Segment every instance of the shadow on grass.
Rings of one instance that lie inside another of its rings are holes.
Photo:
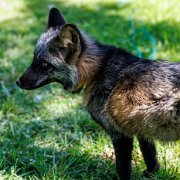
[[[6,174],[12,174],[12,167],[16,174],[25,178],[35,176],[38,178],[47,177],[53,179],[56,173],[56,178],[62,178],[64,177],[72,179],[73,178],[78,179],[86,176],[86,179],[93,177],[100,179],[110,177],[115,173],[112,168],[114,163],[112,160],[104,159],[98,155],[92,155],[92,148],[96,148],[95,141],[99,138],[98,131],[101,135],[103,133],[97,125],[91,122],[88,122],[87,116],[80,120],[78,115],[75,120],[71,115],[74,114],[74,110],[70,110],[64,116],[54,119],[31,120],[23,122],[7,122],[0,142],[1,149],[0,152],[0,159],[2,159],[0,166],[0,170],[5,170]],[[82,107],[76,107],[79,109]],[[92,142],[95,145],[91,145]],[[52,174],[54,170],[54,174]]]
[[[67,111],[64,116],[60,116],[54,119],[48,118],[37,120],[29,120],[35,115],[31,114],[36,110],[39,114],[43,111],[49,110],[47,106],[34,104],[31,99],[35,93],[23,93],[12,87],[12,83],[17,79],[19,74],[27,67],[33,54],[33,48],[36,40],[40,34],[45,28],[48,7],[52,3],[49,1],[28,1],[24,0],[25,6],[22,10],[25,14],[25,18],[7,20],[0,24],[5,30],[1,29],[2,34],[0,38],[3,42],[3,54],[0,55],[4,58],[7,56],[6,49],[12,49],[17,47],[18,54],[8,58],[13,60],[0,65],[0,75],[1,79],[10,90],[12,96],[9,99],[9,105],[3,94],[2,96],[2,103],[8,107],[3,107],[4,120],[3,123],[7,123],[2,133],[0,144],[1,148],[0,153],[1,161],[0,166],[1,170],[5,170],[7,174],[11,174],[13,166],[18,174],[24,177],[33,176],[40,178],[44,176],[51,177],[55,175],[59,178],[73,178],[77,179],[84,178],[105,179],[110,178],[115,174],[114,159],[104,159],[94,152],[97,147],[95,144],[96,140],[101,140],[104,134],[100,127],[89,121],[90,119],[86,113],[81,113],[81,116],[74,114],[74,109]],[[129,35],[129,20],[124,17],[117,14],[111,14],[108,12],[129,8],[130,4],[125,4],[118,7],[116,3],[106,4],[101,4],[97,5],[96,9],[89,8],[85,6],[72,6],[65,3],[57,2],[52,2],[62,11],[69,22],[73,22],[90,34],[94,36],[102,42],[122,46],[127,49],[130,49],[131,40],[127,40]],[[166,36],[168,42],[173,45],[174,43],[179,42],[179,36],[173,36],[179,31],[178,26],[174,26],[166,22],[152,25],[145,22],[141,22],[137,20],[133,20],[135,28],[139,28],[144,23],[150,31],[156,29],[152,33],[157,40],[165,43],[164,35],[167,35],[166,29],[174,35],[172,36]],[[137,170],[133,175],[134,179],[142,178],[140,170]],[[42,92],[46,94],[50,92],[49,88],[44,88]],[[27,21],[32,15],[33,23]],[[88,145],[86,141],[89,141],[90,147],[84,147],[84,144]],[[165,169],[166,177],[171,177]],[[17,106],[14,110],[12,106],[13,103]],[[81,106],[76,106],[75,109],[81,109]],[[23,114],[20,114],[19,109],[22,109]],[[7,122],[10,118],[13,122]],[[25,115],[30,113],[30,116]]]

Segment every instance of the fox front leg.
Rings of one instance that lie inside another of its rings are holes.
[[[131,172],[131,162],[132,156],[133,142],[133,138],[129,138],[123,135],[121,135],[117,138],[112,138],[112,140],[115,152],[116,160],[116,169],[118,176],[120,179],[121,180],[130,180]]]

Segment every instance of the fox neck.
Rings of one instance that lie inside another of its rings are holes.
[[[82,33],[83,49],[80,58],[80,59],[77,65],[78,72],[78,76],[79,78],[77,86],[75,87],[75,91],[82,88],[86,88],[86,86],[94,80],[97,74],[98,74],[102,67],[104,62],[108,60],[108,51],[109,49],[113,50],[116,48],[111,46],[106,46],[101,44],[93,39],[87,36],[86,34]]]

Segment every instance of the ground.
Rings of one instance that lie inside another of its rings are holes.
[[[15,85],[15,81],[30,63],[33,56],[33,52],[36,41],[39,36],[45,29],[48,11],[50,7],[54,5],[60,9],[68,21],[76,24],[80,28],[103,43],[113,44],[122,47],[135,54],[141,57],[160,59],[167,59],[173,61],[180,61],[179,57],[180,45],[180,16],[179,14],[180,4],[179,0],[152,0],[146,1],[140,0],[136,1],[130,0],[109,1],[109,0],[99,1],[95,0],[87,1],[80,0],[76,1],[59,1],[17,0],[13,1],[9,0],[1,0],[0,3],[0,112],[0,179],[78,179],[111,179],[115,174],[115,164],[113,150],[110,139],[105,133],[91,118],[85,110],[81,101],[81,95],[71,95],[66,93],[59,84],[53,84],[34,91],[25,91],[20,89]],[[161,170],[155,175],[154,179],[180,179],[180,146],[179,142],[171,143],[166,143],[156,142],[157,146],[158,156],[161,166]],[[142,172],[145,168],[144,162],[136,139],[134,143],[133,160],[133,167],[132,180],[143,179]]]

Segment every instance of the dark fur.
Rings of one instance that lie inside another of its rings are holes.
[[[164,61],[153,61],[140,59],[122,49],[111,46],[103,45],[92,39],[87,36],[74,25],[66,23],[63,17],[56,8],[52,8],[49,15],[47,30],[40,38],[37,44],[32,65],[28,69],[21,77],[17,83],[21,88],[28,89],[34,89],[52,82],[58,82],[62,84],[67,91],[74,92],[84,88],[84,96],[86,107],[89,112],[95,121],[101,125],[111,137],[115,151],[117,172],[121,180],[130,179],[131,165],[131,159],[133,144],[132,135],[138,136],[140,146],[147,168],[147,172],[154,173],[159,167],[156,157],[156,151],[152,140],[157,138],[163,140],[177,140],[180,136],[180,63],[172,63]]]

